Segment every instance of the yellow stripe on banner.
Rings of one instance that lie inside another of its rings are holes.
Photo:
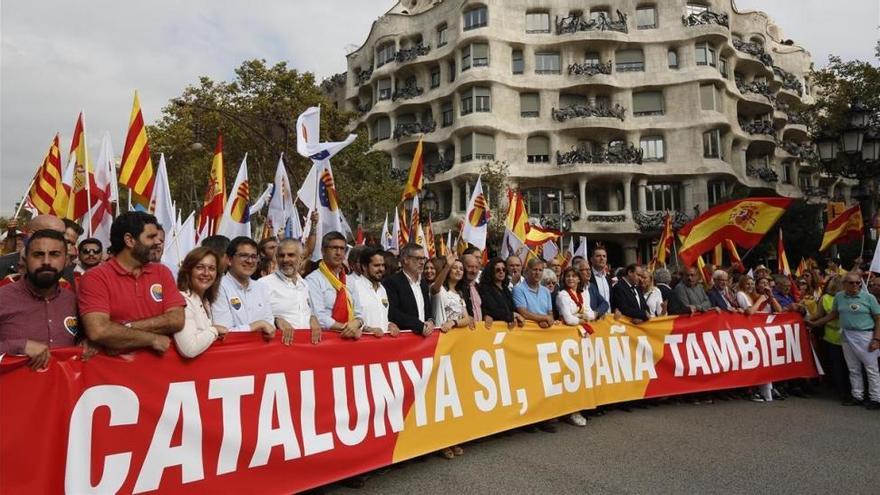
[[[706,219],[692,229],[679,250],[683,251],[704,240],[718,230],[728,226],[733,226],[748,234],[757,235],[762,235],[771,229],[778,219],[785,211],[785,209],[769,205],[763,202],[755,202],[753,206],[757,207],[758,211],[754,218],[754,223],[750,223],[747,228],[738,225],[731,221],[731,211],[726,210]],[[738,208],[749,204],[751,202],[743,202]]]
[[[651,376],[645,365],[637,369],[638,356],[652,362],[652,370],[662,358],[664,338],[672,331],[674,317],[655,318],[636,327],[626,326],[608,316],[592,324],[595,333],[589,339],[581,339],[578,328],[560,326],[545,330],[530,322],[522,329],[508,331],[505,323],[496,324],[488,331],[479,323],[476,331],[456,330],[440,336],[434,356],[432,370],[421,369],[422,362],[415,363],[421,376],[430,373],[422,409],[417,401],[410,407],[395,446],[393,463],[452,445],[549,418],[562,416],[576,409],[591,409],[598,405],[644,398]],[[590,371],[588,380],[583,380],[584,354],[597,364],[587,367]],[[629,356],[624,366],[615,365],[615,356]],[[541,375],[550,375],[552,383],[545,384]]]
[[[147,143],[147,139],[145,131],[143,129],[138,135],[132,146],[131,152],[128,158],[129,160],[121,167],[121,171],[119,181],[122,184],[127,184],[131,179],[131,175],[135,170],[137,161],[143,152],[144,148]]]

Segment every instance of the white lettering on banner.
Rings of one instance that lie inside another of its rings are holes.
[[[484,412],[492,411],[496,406],[497,402],[497,396],[496,385],[492,378],[484,369],[490,369],[494,366],[491,355],[488,351],[482,350],[478,350],[472,355],[471,364],[472,374],[477,382],[482,388],[474,392],[475,403],[478,409]]]
[[[580,354],[580,347],[577,341],[571,339],[567,339],[562,342],[561,349],[561,354],[562,360],[568,371],[563,377],[563,385],[567,393],[575,393],[580,387],[581,378],[580,369],[576,356]]]
[[[365,439],[368,432],[370,411],[369,399],[366,395],[366,382],[364,366],[356,366],[352,369],[353,381],[353,392],[356,409],[356,422],[354,428],[350,428],[350,415],[349,411],[347,387],[345,375],[346,367],[336,367],[332,369],[336,420],[336,436],[344,445],[351,446],[359,444]]]
[[[202,450],[202,425],[199,405],[194,381],[170,383],[165,402],[150,445],[133,491],[139,493],[159,489],[162,476],[166,468],[181,465],[183,483],[188,483],[204,479],[204,472]],[[180,446],[171,447],[172,436],[182,415],[183,420]]]
[[[209,400],[221,399],[223,434],[218,458],[217,475],[233,472],[236,470],[242,441],[241,420],[241,398],[246,395],[252,395],[254,391],[254,376],[240,376],[226,378],[212,379],[209,383]]]
[[[560,373],[561,369],[559,362],[549,362],[548,355],[556,355],[558,352],[557,346],[555,342],[543,343],[537,345],[538,362],[541,375],[544,392],[545,397],[550,397],[562,394],[562,385],[553,381],[553,375]]]
[[[453,417],[461,417],[463,414],[462,408],[458,394],[450,355],[442,355],[439,361],[436,384],[435,421],[439,423],[445,420],[445,412],[447,408],[451,408]]]
[[[137,424],[139,409],[139,399],[133,391],[124,386],[112,385],[100,385],[91,387],[83,392],[73,409],[70,422],[65,477],[65,493],[93,494],[116,493],[122,486],[128,474],[132,453],[128,452],[106,455],[103,460],[102,477],[95,486],[91,484],[93,416],[98,407],[108,407],[110,414],[108,426],[115,426]]]
[[[674,377],[716,374],[731,371],[756,369],[760,366],[765,367],[781,366],[803,361],[800,337],[800,325],[796,323],[746,329],[720,330],[716,332],[689,333],[685,336],[676,334],[666,336],[664,343],[675,363]]]
[[[415,364],[409,360],[403,362],[404,370],[413,385],[415,398],[414,402],[416,415],[416,425],[420,427],[427,424],[427,417],[425,396],[433,365],[433,358],[427,357],[422,360],[421,372],[419,371]]]
[[[286,378],[283,373],[271,373],[266,375],[259,411],[256,446],[249,465],[251,468],[267,464],[273,448],[279,445],[283,446],[285,461],[301,456],[293,426]],[[278,428],[273,428],[273,419],[277,414]]]
[[[381,364],[370,364],[370,375],[371,391],[374,403],[375,412],[374,419],[374,433],[377,438],[386,435],[385,421],[387,417],[393,432],[398,432],[402,430],[404,425],[403,408],[404,392],[399,363],[390,361],[387,365],[391,381],[390,387]]]
[[[301,417],[300,417],[305,456],[311,455],[326,451],[332,450],[334,445],[333,440],[333,436],[331,432],[324,432],[319,434],[316,430],[316,417],[314,375],[314,370],[305,370],[300,372],[301,406]]]

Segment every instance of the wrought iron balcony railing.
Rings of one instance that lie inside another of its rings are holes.
[[[563,153],[557,150],[556,155],[557,165],[561,167],[570,166],[577,164],[642,164],[643,156],[643,152],[641,148],[635,146],[631,143],[608,146],[601,146],[594,150],[579,148],[575,147],[571,151]]]
[[[729,28],[729,16],[725,13],[717,13],[706,9],[705,11],[682,16],[682,21],[685,26],[692,27],[690,26],[717,24],[718,25]]]
[[[402,63],[407,62],[428,54],[431,49],[430,45],[424,45],[420,44],[407,49],[400,50],[396,53],[395,58],[398,63]]]
[[[771,56],[765,52],[763,45],[755,42],[747,42],[734,38],[732,41],[733,47],[742,52],[753,56],[757,58],[765,65],[769,67],[773,67],[773,60]]]
[[[621,223],[626,221],[626,214],[607,215],[603,215],[591,214],[586,217],[586,222],[605,223]]]
[[[446,172],[452,168],[454,161],[453,157],[446,158],[443,154],[438,154],[438,159],[434,161],[428,161],[425,165],[425,177],[429,180],[434,180],[435,175]]]
[[[413,85],[409,85],[404,87],[396,88],[393,93],[391,98],[393,101],[410,99],[422,95],[424,91],[423,88]]]
[[[628,32],[626,15],[616,10],[617,20],[613,20],[611,16],[605,13],[599,13],[596,18],[590,18],[579,15],[572,14],[561,19],[557,16],[555,19],[556,35],[560,35],[574,33],[584,31],[616,31],[624,33]]]
[[[740,120],[739,124],[743,131],[749,134],[755,134],[775,136],[776,134],[776,130],[771,121],[764,120],[746,121]]]
[[[436,122],[432,120],[424,123],[419,122],[399,123],[395,126],[393,136],[395,140],[399,140],[404,137],[419,134],[426,134],[432,132],[436,129]]]
[[[792,141],[783,141],[780,146],[788,153],[793,156],[806,160],[814,158],[816,153],[812,145],[808,143],[799,143]]]
[[[767,82],[760,81],[746,82],[741,79],[736,79],[736,85],[739,91],[743,94],[751,93],[761,95],[767,98],[771,102],[775,103],[777,98]]]
[[[773,66],[773,70],[775,75],[779,76],[782,81],[782,87],[798,94],[798,96],[803,96],[803,85],[799,79],[793,74],[777,66]]]
[[[597,103],[585,105],[574,105],[567,107],[558,109],[554,108],[550,110],[553,119],[560,122],[576,118],[605,117],[617,118],[622,121],[625,119],[626,109],[618,104],[616,104],[612,107],[604,104]]]
[[[667,212],[663,211],[653,211],[651,212],[634,212],[634,219],[635,222],[641,232],[658,232],[662,230],[665,223],[665,219]],[[672,219],[672,225],[674,229],[679,229],[692,220],[692,217],[680,211],[671,211]]]
[[[368,82],[371,78],[373,73],[373,69],[372,68],[364,70],[358,73],[355,83],[356,86],[360,86]]]
[[[613,65],[611,61],[604,63],[599,63],[587,62],[570,64],[568,67],[568,75],[585,76],[590,77],[599,74],[611,75]]]
[[[748,163],[746,167],[746,172],[748,176],[757,178],[766,182],[778,182],[778,174],[773,170],[767,166],[763,165],[755,165]]]

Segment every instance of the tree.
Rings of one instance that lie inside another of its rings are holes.
[[[321,141],[342,140],[348,133],[348,126],[355,115],[337,110],[316,84],[313,74],[288,68],[284,61],[269,67],[264,60],[247,60],[235,70],[235,78],[227,83],[200,76],[198,84],[189,86],[165,107],[161,119],[148,130],[153,154],[165,153],[172,193],[185,214],[201,205],[217,136],[222,132],[227,191],[231,187],[242,159],[247,154],[250,188],[252,201],[273,181],[277,162],[282,152],[293,189],[298,189],[311,167],[311,162],[296,152],[296,117],[310,106],[321,106]],[[335,181],[341,200],[342,209],[351,222],[355,222],[358,212],[363,213],[363,221],[372,222],[392,208],[401,189],[389,177],[390,159],[381,153],[368,153],[369,146],[364,132],[359,132],[358,139],[333,159]]]
[[[487,231],[487,248],[499,251],[503,236],[508,205],[505,185],[506,186],[509,175],[509,164],[505,161],[485,162],[480,169],[481,179],[484,191],[486,191],[487,203],[492,215],[489,221]]]

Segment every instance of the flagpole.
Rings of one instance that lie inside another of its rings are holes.
[[[27,187],[26,191],[15,212],[12,218],[17,218],[20,213],[23,206],[28,197],[30,192],[34,185],[37,177],[37,175],[35,175],[30,182],[29,186]]]

